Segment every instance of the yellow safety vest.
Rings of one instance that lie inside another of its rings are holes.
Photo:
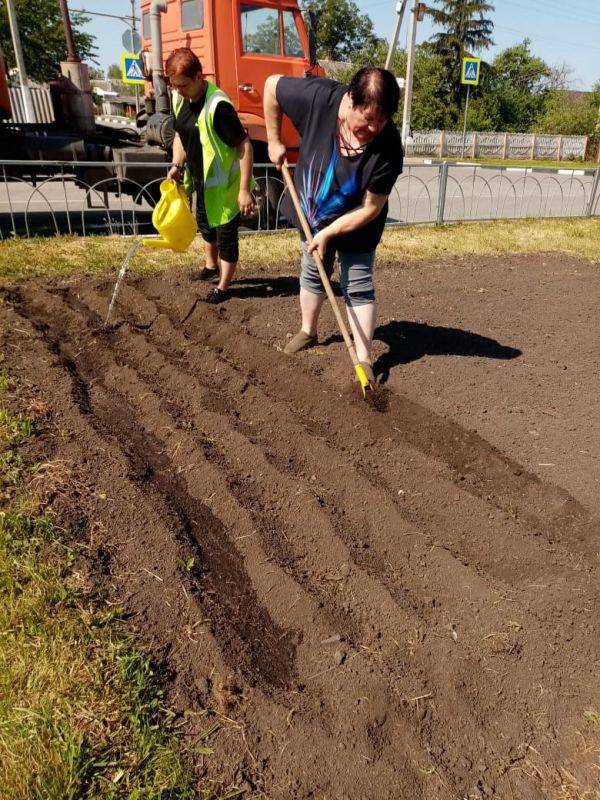
[[[237,148],[226,145],[218,136],[214,127],[214,119],[217,106],[220,102],[232,103],[227,95],[214,84],[208,82],[204,105],[198,117],[197,124],[203,154],[204,199],[207,218],[210,228],[228,223],[239,213],[238,198],[240,187],[240,166]],[[173,91],[173,109],[176,119],[184,103],[184,97]],[[184,186],[188,195],[194,191],[193,179],[187,165],[184,175]]]

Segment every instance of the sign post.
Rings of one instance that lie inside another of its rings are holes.
[[[141,49],[141,38],[136,28],[135,5],[135,0],[131,0],[131,20],[132,18],[131,28],[128,28],[124,33],[122,37],[122,42],[124,47],[127,52],[131,52],[139,54]],[[140,109],[139,98],[139,88],[137,84],[135,86],[136,110],[136,114],[138,114]]]
[[[470,85],[479,85],[481,59],[473,57],[464,57],[462,61],[461,79],[461,83],[467,85],[467,91],[465,107],[462,146],[462,158],[464,158],[465,153],[466,133],[467,119],[470,91]]]

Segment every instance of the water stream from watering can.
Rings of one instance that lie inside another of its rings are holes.
[[[127,270],[130,263],[141,243],[138,239],[129,248],[124,258],[119,271],[117,279],[104,324],[107,328],[111,316],[118,292]]]

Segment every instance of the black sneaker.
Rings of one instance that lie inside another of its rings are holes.
[[[215,286],[208,294],[205,299],[207,303],[212,304],[218,304],[225,301],[229,298],[230,294],[228,290],[222,290]]]
[[[204,281],[213,282],[219,278],[219,269],[212,269],[205,267],[199,272],[191,275],[191,281]]]

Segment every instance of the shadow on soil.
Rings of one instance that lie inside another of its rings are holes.
[[[268,278],[259,278],[255,277],[235,279],[231,287],[231,296],[240,299],[247,298],[284,297],[298,295],[299,289],[299,281],[298,276],[285,276],[277,277],[273,276]]]
[[[235,279],[231,286],[231,296],[237,298],[253,298],[298,296],[299,292],[299,275],[267,278],[247,278]],[[341,292],[339,285],[336,281],[330,282],[334,293],[337,297],[341,297]]]
[[[390,370],[397,365],[410,363],[426,355],[450,355],[510,360],[519,357],[522,351],[516,348],[503,345],[491,338],[465,330],[406,321],[392,321],[376,329],[374,338],[388,345],[389,351],[381,356],[374,365],[374,370],[382,384],[389,379]]]

